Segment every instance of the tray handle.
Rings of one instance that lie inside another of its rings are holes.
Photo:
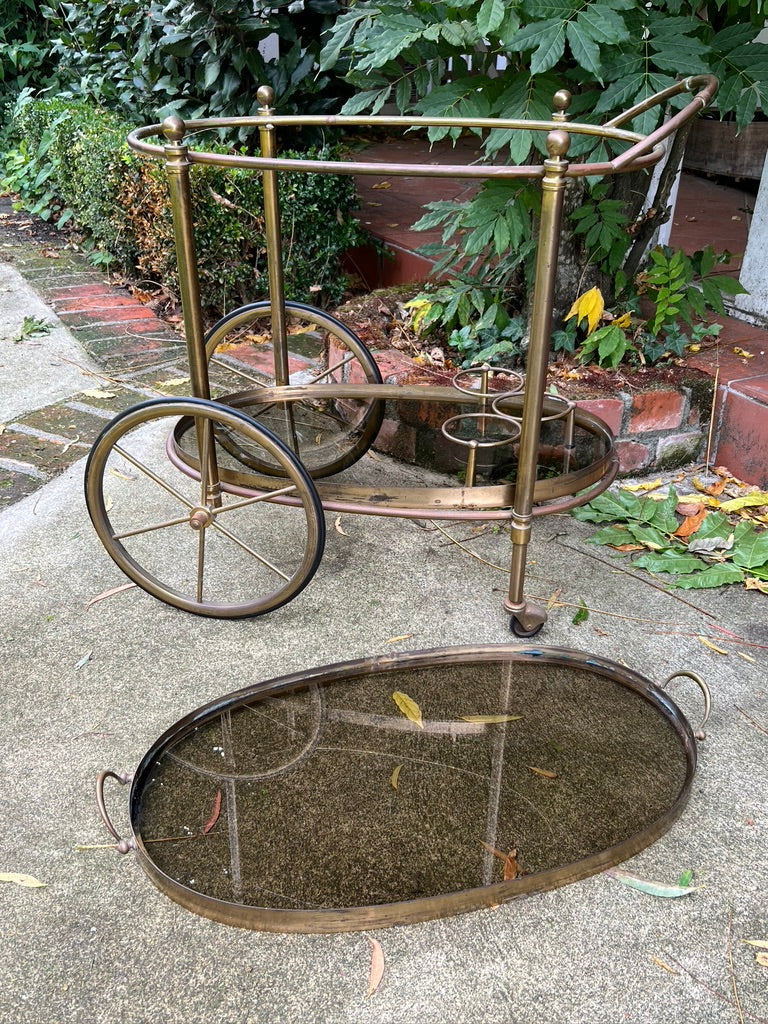
[[[663,690],[674,679],[678,677],[685,677],[694,681],[699,688],[703,696],[704,702],[704,711],[703,716],[698,726],[694,731],[694,735],[697,740],[702,741],[706,740],[706,733],[704,727],[710,716],[712,703],[711,698],[711,693],[708,686],[702,678],[696,673],[689,670],[679,670],[669,675],[662,685]]]
[[[109,770],[103,770],[98,775],[95,786],[97,807],[104,826],[112,837],[117,841],[116,848],[118,853],[125,854],[135,847],[135,841],[123,839],[118,833],[112,823],[106,808],[104,796],[104,783],[109,777],[115,780],[121,785],[125,785],[131,782],[133,778],[132,773],[119,773]]]

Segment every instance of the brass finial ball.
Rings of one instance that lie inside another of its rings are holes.
[[[551,159],[557,159],[565,157],[569,146],[570,138],[567,132],[562,130],[553,130],[547,135],[546,144],[547,151]]]
[[[185,133],[185,124],[182,118],[177,115],[170,115],[163,120],[162,125],[162,129],[167,139],[171,142],[181,142]]]
[[[564,113],[570,105],[571,101],[571,93],[565,89],[561,89],[556,92],[553,97],[553,104],[556,111]]]
[[[257,90],[257,100],[262,108],[271,108],[274,102],[274,91],[270,86],[262,85]]]

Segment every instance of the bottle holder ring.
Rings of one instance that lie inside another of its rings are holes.
[[[473,367],[458,371],[452,378],[452,386],[462,393],[474,396],[479,393],[484,395],[488,393],[488,381],[494,379],[499,379],[509,384],[500,395],[523,394],[525,383],[524,376],[518,372],[502,367],[495,367],[485,364],[483,366]],[[472,386],[468,382],[472,380],[478,381],[479,386]]]
[[[442,432],[447,439],[455,443],[471,448],[491,448],[500,447],[514,443],[520,436],[520,425],[516,420],[504,414],[498,413],[484,413],[478,412],[461,414],[449,418],[441,425]],[[460,424],[474,421],[477,427],[478,433],[475,437],[464,437],[455,432],[450,428],[460,428]],[[492,429],[502,424],[507,432],[506,436],[500,437],[496,435],[485,433],[486,425]]]
[[[548,412],[543,409],[539,422],[544,423],[566,418],[573,413],[576,406],[574,402],[561,396],[545,395],[545,405],[550,407],[554,406],[554,411]],[[509,392],[498,395],[491,403],[491,408],[495,414],[519,422],[522,412],[514,414],[504,411],[503,405],[504,401],[514,397],[516,393]]]

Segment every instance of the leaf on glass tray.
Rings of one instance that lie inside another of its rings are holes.
[[[645,492],[655,490],[662,485],[662,481],[660,478],[653,481],[647,481],[634,484],[622,484],[620,489],[632,492]]]
[[[699,890],[703,886],[683,886],[642,879],[630,873],[617,868],[610,868],[605,874],[627,886],[649,895],[666,898],[676,898],[687,895]]]
[[[491,854],[503,862],[503,880],[507,881],[515,879],[519,873],[519,866],[517,862],[517,850],[513,849],[505,854],[485,842],[481,840],[481,845]]]
[[[379,941],[366,936],[371,946],[371,955],[368,984],[367,997],[370,998],[377,990],[383,977],[385,964],[383,950]]]
[[[725,650],[717,646],[707,639],[706,637],[699,635],[698,640],[706,647],[716,653],[727,656],[728,652]]]
[[[81,394],[86,397],[90,398],[107,400],[117,397],[117,393],[114,392],[96,388],[97,389],[87,389],[82,391]]]
[[[529,765],[527,765],[527,769],[538,776],[548,779],[557,779],[557,773],[550,770],[543,769]]]
[[[579,599],[579,607],[572,619],[572,624],[578,625],[586,621],[589,617],[589,611],[583,599]]]
[[[92,650],[84,655],[74,666],[74,670],[78,671],[82,668],[91,660],[92,654]]]
[[[390,777],[390,784],[393,789],[398,790],[399,778],[403,764],[398,764],[394,769]]]
[[[218,790],[214,801],[213,808],[211,814],[202,829],[202,834],[207,835],[209,834],[217,822],[219,818],[221,807],[222,797],[221,790]]]
[[[0,873],[0,882],[6,882],[15,884],[25,888],[39,888],[46,887],[47,883],[41,882],[33,876],[21,873]]]
[[[422,714],[419,705],[406,694],[400,691],[393,691],[392,698],[397,707],[406,718],[423,730]]]
[[[461,720],[469,723],[486,724],[498,724],[520,720],[524,716],[518,715],[496,714],[489,714],[487,715],[480,714],[476,715],[458,716]]]
[[[720,503],[720,507],[724,512],[729,513],[748,507],[755,507],[768,506],[768,492],[764,491],[757,491]]]

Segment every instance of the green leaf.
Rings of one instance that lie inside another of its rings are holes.
[[[727,564],[717,564],[709,567],[702,572],[687,576],[670,584],[673,588],[682,589],[705,589],[717,587],[728,584],[743,582],[744,574],[740,569],[733,565]]]
[[[701,888],[700,886],[694,887],[668,884],[656,881],[642,879],[618,868],[612,868],[604,873],[629,887],[649,895],[666,898],[676,898],[690,894]]]
[[[643,568],[652,573],[672,573],[684,575],[705,569],[705,564],[698,558],[692,555],[688,555],[673,549],[671,549],[663,553],[652,553],[641,555],[632,562],[632,567]]]
[[[632,542],[633,538],[626,528],[614,525],[603,528],[589,538],[589,543],[599,544],[616,547]]]
[[[735,565],[748,569],[756,569],[768,562],[768,531],[759,532],[755,531],[752,535],[738,541],[732,553],[732,559]]]
[[[573,625],[578,625],[586,621],[589,617],[589,611],[583,599],[579,599],[579,607],[572,619]]]
[[[567,38],[574,58],[579,66],[592,73],[598,81],[602,81],[600,74],[601,63],[600,58],[600,47],[588,30],[588,26],[579,18],[567,24],[566,31]]]
[[[488,37],[497,30],[504,20],[505,12],[505,5],[503,0],[484,0],[478,12],[476,21],[478,33],[484,37]]]
[[[642,544],[647,547],[652,551],[664,551],[668,550],[673,546],[667,537],[655,528],[634,523],[628,523],[628,531],[637,542]]]

